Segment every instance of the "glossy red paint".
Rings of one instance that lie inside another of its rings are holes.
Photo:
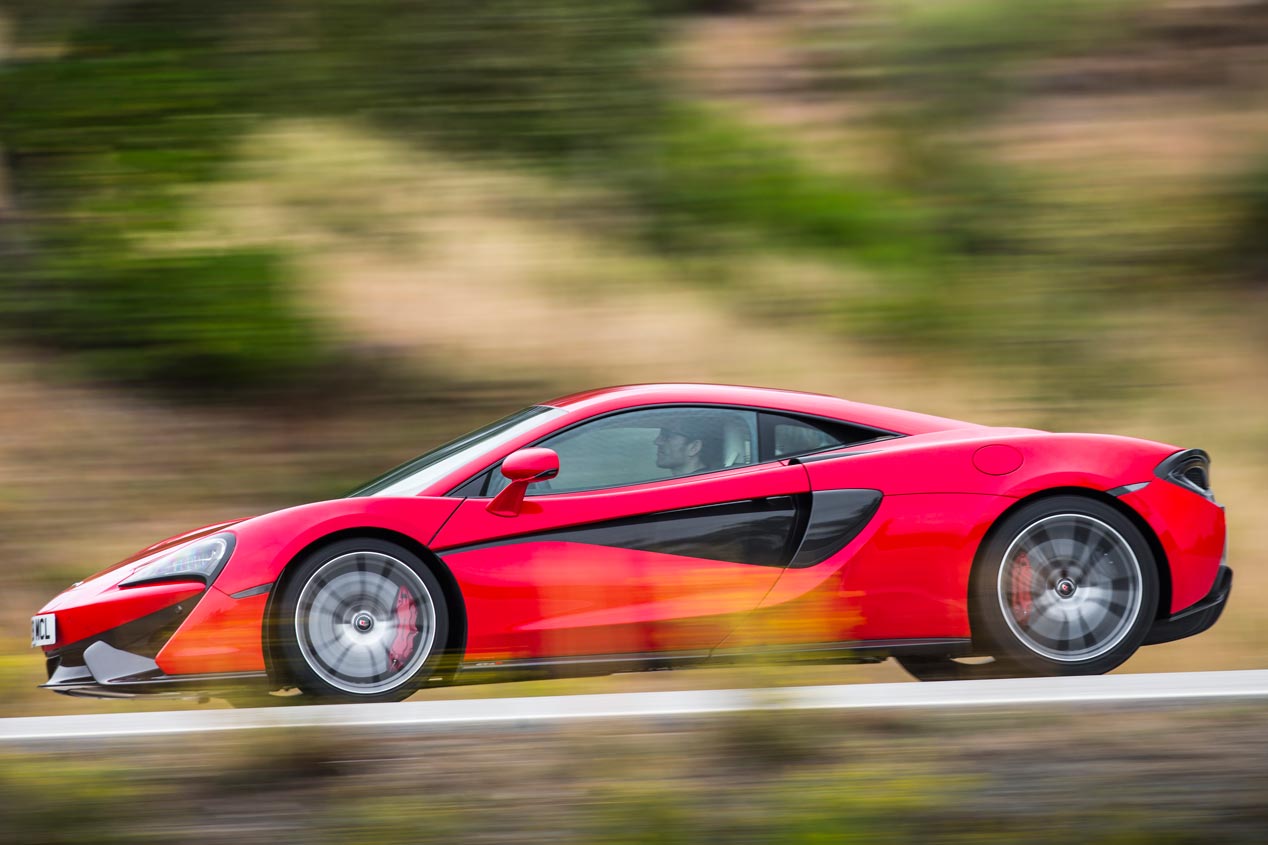
[[[50,653],[179,602],[198,602],[155,659],[169,676],[258,671],[265,666],[261,636],[270,599],[289,565],[332,538],[374,534],[436,557],[460,592],[467,662],[633,653],[688,652],[872,640],[969,638],[967,604],[969,575],[982,540],[1006,511],[1031,497],[1077,489],[1132,510],[1151,528],[1165,552],[1172,593],[1170,612],[1182,610],[1208,595],[1224,552],[1224,512],[1216,503],[1154,475],[1155,467],[1178,448],[1131,438],[989,427],[810,394],[758,388],[679,384],[631,386],[574,394],[549,403],[563,412],[549,414],[477,459],[457,463],[413,497],[351,498],[309,504],[168,538],[51,600],[41,612],[56,612],[59,638]],[[867,425],[899,436],[797,461],[777,461],[613,489],[529,496],[511,517],[489,513],[489,498],[457,499],[451,491],[510,455],[568,427],[626,409],[670,405],[709,405],[766,409]],[[553,533],[665,512],[791,496],[798,504],[801,531],[815,491],[874,490],[884,493],[877,512],[850,544],[813,567],[789,569],[580,542]],[[234,552],[211,588],[191,582],[118,587],[142,560],[216,531],[233,532]],[[1104,492],[1143,482],[1146,487],[1115,499]]]
[[[213,590],[209,590],[160,655],[182,674],[254,671],[263,667],[261,641],[267,596],[235,600],[230,595],[274,583],[288,563],[303,554],[305,550],[340,532],[380,531],[426,544],[458,505],[458,499],[380,499],[366,498],[313,503],[229,524],[238,541]],[[204,592],[202,583],[161,584],[136,587],[117,587],[141,561],[180,545],[167,540],[128,560],[109,568],[51,600],[39,613],[57,612],[59,642],[43,649],[48,653]],[[222,524],[180,536],[180,542],[190,542],[226,527]],[[226,626],[224,647],[206,644],[219,636],[220,626]],[[207,668],[194,669],[204,657]]]
[[[512,453],[503,463],[501,471],[504,476],[513,481],[522,481],[545,480],[555,476],[559,470],[559,459],[557,454],[550,449],[540,448],[525,448]]]
[[[941,492],[1001,495],[1018,499],[1057,488],[1081,488],[1103,491],[1125,484],[1150,480],[1158,463],[1179,449],[1162,444],[1105,435],[1053,434],[1023,429],[981,429],[962,432],[940,432],[862,445],[839,451],[840,458],[816,461],[809,464],[815,489],[870,488],[882,490],[887,496]],[[986,474],[975,466],[973,458],[981,447],[1003,443],[1021,454],[1024,470],[1005,474]]]
[[[501,517],[513,517],[519,515],[528,486],[533,483],[545,481],[557,476],[560,468],[559,456],[553,451],[545,448],[524,448],[511,453],[502,463],[501,474],[511,481],[487,506],[488,512]]]
[[[979,544],[992,523],[1016,500],[999,496],[942,493],[887,496],[866,529],[839,553],[816,567],[785,570],[749,622],[726,641],[725,648],[751,648],[766,644],[816,643],[913,638],[952,638],[969,636],[968,577]]]
[[[1121,501],[1139,513],[1155,532],[1166,554],[1172,585],[1171,613],[1178,613],[1202,599],[1212,588],[1225,551],[1226,533],[1224,508],[1194,492],[1160,479],[1156,479],[1140,490],[1123,496]]]
[[[115,579],[102,578],[65,591],[44,606],[39,613],[57,613],[57,643],[44,648],[48,651],[91,637],[129,622],[197,597],[205,588],[201,582],[176,582],[119,588],[107,582]]]
[[[264,667],[261,634],[262,619],[268,596],[263,594],[236,600],[213,586],[155,658],[160,668],[169,675],[262,671]]]
[[[1010,445],[995,443],[979,447],[973,454],[973,464],[978,470],[989,475],[1006,475],[1016,471],[1024,464],[1024,457],[1018,449]]]
[[[459,579],[469,616],[466,658],[472,661],[584,655],[646,653],[661,651],[707,651],[720,643],[746,611],[752,610],[780,574],[776,569],[565,542],[543,542],[502,549],[487,548],[455,553],[445,558]]]
[[[238,524],[232,529],[237,538],[237,548],[215,583],[218,589],[230,595],[276,581],[287,564],[301,556],[307,550],[335,535],[350,532],[381,532],[410,540],[427,547],[439,528],[459,506],[461,499],[421,497],[410,498],[352,498],[313,503],[263,515]]]
[[[534,497],[525,501],[520,515],[510,520],[488,513],[486,499],[465,500],[431,543],[459,582],[468,610],[468,655],[472,659],[710,649],[720,643],[742,614],[752,610],[775,582],[780,569],[534,538],[544,532],[602,521],[733,501],[807,493],[810,487],[803,467],[779,463],[608,490]],[[490,546],[479,545],[512,538],[520,542]]]
[[[276,582],[286,564],[331,536],[348,532],[376,531],[412,539],[426,547],[438,527],[454,512],[460,499],[379,499],[367,498],[314,503],[269,514],[236,525],[237,544],[233,555],[208,595],[156,659],[163,669],[171,674],[256,671],[263,669],[262,634],[268,597],[263,595],[236,600],[231,595]],[[217,641],[223,627],[224,642]]]

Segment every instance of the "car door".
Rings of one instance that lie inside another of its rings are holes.
[[[755,413],[738,409],[677,408],[637,410],[590,421],[537,444],[558,451],[561,474],[547,485],[533,485],[517,516],[497,516],[487,509],[501,479],[494,467],[481,494],[465,499],[431,544],[458,579],[468,614],[468,660],[658,653],[705,653],[721,642],[742,616],[753,609],[771,587],[799,544],[809,483],[804,468],[776,461],[757,465]],[[708,461],[685,469],[675,461],[697,444]]]

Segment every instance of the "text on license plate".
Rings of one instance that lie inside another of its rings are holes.
[[[35,615],[31,620],[32,628],[32,636],[31,643],[32,647],[51,645],[56,641],[56,623],[54,614]]]

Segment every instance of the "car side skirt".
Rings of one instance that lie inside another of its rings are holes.
[[[39,687],[61,694],[76,697],[122,699],[142,697],[151,698],[201,698],[215,695],[216,691],[249,687],[265,691],[274,688],[265,672],[240,672],[174,676],[160,674],[140,679],[100,682],[91,676],[54,678]]]
[[[972,640],[965,638],[940,638],[936,639],[903,639],[804,644],[748,649],[733,649],[598,655],[470,661],[462,664],[455,680],[458,684],[510,679],[518,675],[552,677],[598,675],[622,672],[663,670],[710,664],[714,665],[764,659],[779,662],[798,662],[877,663],[896,655],[921,654],[936,656],[969,656],[972,652]]]
[[[453,684],[470,684],[511,680],[528,677],[571,677],[680,668],[709,664],[717,665],[762,659],[788,663],[878,663],[896,655],[965,656],[972,654],[972,640],[959,638],[858,641],[781,646],[756,649],[736,649],[515,659],[500,661],[481,660],[462,663]],[[214,695],[217,690],[251,687],[266,691],[274,686],[265,672],[239,672],[172,676],[164,674],[156,668],[119,675],[89,669],[101,661],[90,661],[88,666],[59,668],[42,688],[70,696],[102,698],[164,697],[187,698]],[[110,660],[129,669],[142,668],[129,662],[140,657],[111,649]]]

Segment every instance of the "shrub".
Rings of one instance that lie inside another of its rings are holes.
[[[1226,250],[1227,261],[1238,275],[1262,286],[1268,285],[1268,240],[1264,237],[1268,229],[1268,153],[1255,160],[1238,175],[1235,183],[1226,192],[1226,201],[1230,210],[1231,219]]]
[[[290,302],[291,290],[283,259],[273,251],[249,250],[146,255],[121,247],[117,252],[92,250],[49,257],[27,278],[9,290],[12,300],[6,310],[19,336],[74,353],[90,370],[124,382],[184,388],[231,388],[280,382],[301,372],[320,356],[316,332]]]
[[[765,244],[818,251],[877,265],[903,266],[925,262],[938,249],[924,227],[921,212],[901,195],[876,184],[825,174],[801,162],[785,147],[755,130],[715,112],[680,106],[673,110],[640,157],[628,163],[622,180],[649,213],[660,241],[671,245],[689,243],[693,235],[706,237],[730,231],[757,235]]]
[[[424,133],[430,138],[466,152],[492,151],[559,161],[560,157],[591,157],[624,147],[644,135],[663,102],[663,91],[653,75],[651,51],[658,45],[662,27],[648,3],[637,0],[483,0],[477,4],[461,0],[323,0],[315,6],[313,52],[299,58],[312,67],[321,83],[308,89],[304,108],[367,116],[394,133]]]
[[[660,93],[647,74],[646,50],[657,42],[657,18],[643,2],[623,0],[596,5],[584,0],[491,0],[474,4],[457,0],[322,0],[310,5],[182,0],[115,0],[88,11],[72,6],[55,15],[38,3],[15,6],[19,32],[53,41],[21,63],[0,67],[0,147],[8,156],[19,222],[0,231],[1,318],[14,336],[71,353],[90,368],[111,378],[150,384],[263,382],[290,375],[321,356],[321,338],[294,300],[282,253],[256,250],[155,251],[155,237],[179,231],[189,186],[217,178],[242,133],[264,119],[301,112],[367,116],[400,134],[418,134],[468,151],[509,153],[532,158],[599,157],[637,139],[645,122],[654,120]]]

